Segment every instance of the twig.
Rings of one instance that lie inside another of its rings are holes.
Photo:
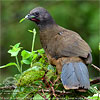
[[[54,86],[53,88],[54,84],[50,81],[51,85],[52,83],[51,89],[53,93],[54,96],[57,97],[55,93]]]
[[[45,90],[41,89],[43,94],[45,95],[44,91]]]
[[[53,85],[51,86],[50,85],[46,79],[45,78],[44,76],[43,78],[49,87],[53,93],[53,94],[56,98],[57,100],[57,97],[55,93],[54,87],[53,86],[54,85],[51,81],[49,82]]]
[[[3,87],[0,87],[0,90],[13,90],[17,87],[13,86],[7,86]]]
[[[38,94],[43,97],[45,100],[49,100],[46,97],[43,89],[42,89],[42,85],[40,84],[39,88],[41,88],[41,91],[43,93],[43,95],[41,95],[40,90],[38,90]],[[43,96],[44,95],[44,96]]]
[[[60,76],[58,76],[56,80],[55,80],[53,84],[55,85],[55,84],[60,78]]]
[[[54,85],[54,84],[51,80],[50,82],[52,85],[53,87]]]
[[[98,67],[93,64],[91,64],[92,66],[100,72],[100,68]]]
[[[99,83],[100,83],[100,77],[97,77],[97,78],[91,81],[90,84],[93,85]]]
[[[46,79],[45,80],[46,82],[51,89],[51,91],[52,91],[54,96],[56,97],[55,91],[53,87],[54,86],[50,86],[50,85]],[[50,81],[51,84],[53,85],[54,84]]]
[[[42,60],[45,60],[46,63],[49,63],[47,59],[46,58],[48,57],[44,54],[40,56],[44,59]]]
[[[55,93],[59,93],[59,94],[61,93],[68,94],[72,92],[68,92],[57,90],[55,90]],[[49,89],[43,91],[46,92],[51,93],[51,90]],[[40,92],[42,92],[42,90],[37,90]]]
[[[44,96],[45,100],[49,100],[46,98],[45,92],[44,94],[44,89],[41,89],[42,92]]]

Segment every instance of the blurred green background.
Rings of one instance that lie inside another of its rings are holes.
[[[94,1],[96,0],[90,1],[86,1],[82,0],[78,1],[68,0],[63,1],[47,0],[17,0],[2,0],[0,1],[1,3],[1,23],[0,32],[1,30],[0,37],[0,55],[1,59],[0,64],[1,65],[7,64],[9,62],[13,62],[14,60],[14,58],[10,58],[10,54],[7,53],[8,49],[10,49],[10,45],[13,45],[19,42],[20,42],[22,47],[24,47],[24,49],[31,51],[32,34],[27,31],[29,29],[37,28],[36,29],[38,34],[37,35],[35,45],[35,49],[37,49],[41,48],[39,37],[39,34],[37,26],[33,23],[31,21],[27,20],[20,24],[19,21],[21,19],[27,14],[28,14],[30,10],[38,6],[41,6],[47,9],[53,17],[55,19],[56,23],[68,29],[78,32],[81,36],[90,46],[92,50],[93,60],[93,64],[99,66],[99,49],[98,51],[99,40],[99,1]],[[10,67],[8,68],[0,69],[0,81],[3,81],[6,77],[11,76],[19,72],[17,70],[15,67]],[[98,71],[96,71],[93,67],[89,66],[88,68],[89,68],[90,77],[92,78],[96,77],[100,75]],[[25,66],[25,68],[28,68],[30,66]]]

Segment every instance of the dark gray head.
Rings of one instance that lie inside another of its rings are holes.
[[[27,14],[25,18],[29,19],[29,20],[33,21],[39,26],[44,26],[48,25],[53,24],[55,23],[53,19],[46,9],[45,9],[41,7],[37,7],[33,9],[33,11],[32,9],[28,15]]]

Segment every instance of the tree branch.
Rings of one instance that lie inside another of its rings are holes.
[[[97,78],[91,81],[90,82],[91,86],[92,85],[100,83],[100,77],[97,77]]]
[[[100,68],[96,66],[93,64],[91,64],[92,66],[93,67],[99,71],[100,73]]]

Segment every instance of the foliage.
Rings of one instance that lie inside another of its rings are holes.
[[[12,54],[11,55],[11,57],[15,57],[16,61],[16,63],[12,62],[9,63],[3,66],[0,66],[0,68],[2,68],[10,66],[16,66],[20,73],[22,73],[22,65],[20,68],[19,63],[17,56],[19,52],[21,49],[21,47],[19,47],[20,43],[15,44],[14,46],[10,46],[13,48],[9,50],[8,49],[8,53]]]
[[[10,66],[16,66],[19,72],[22,73],[22,65],[25,64],[30,64],[30,62],[32,66],[32,60],[37,57],[37,53],[36,55],[34,50],[33,52],[35,40],[36,32],[34,28],[32,32],[32,30],[28,31],[33,33],[32,49],[32,52],[31,52],[24,50],[21,52],[22,60],[21,60],[19,65],[18,57],[17,57],[19,52],[21,51],[21,47],[19,47],[20,45],[20,43],[18,43],[13,46],[10,47],[12,47],[9,51],[8,49],[8,53],[12,54],[11,55],[11,57],[15,57],[16,61],[16,64],[15,62],[11,62],[5,65],[1,66],[0,67],[1,68],[2,68]],[[41,52],[42,51],[44,50],[37,50]],[[23,20],[22,18],[20,22]],[[33,55],[34,55],[34,56],[33,57]],[[20,66],[20,64],[21,64],[21,65]]]
[[[0,84],[0,87],[1,97],[4,97],[4,94],[6,91],[7,86],[9,91],[10,89],[11,94],[10,96],[10,100],[17,99],[25,100],[30,99],[36,100],[39,99],[43,100],[46,99],[51,100],[49,99],[54,99],[63,98],[61,99],[80,98],[78,99],[85,97],[95,99],[93,98],[97,99],[98,98],[98,94],[100,93],[96,87],[92,86],[90,88],[87,92],[80,92],[76,90],[66,90],[64,89],[60,79],[59,80],[59,76],[56,74],[56,70],[55,66],[50,65],[45,54],[45,53],[44,49],[39,49],[35,51],[34,48],[34,44],[36,32],[35,29],[29,31],[33,33],[32,50],[31,52],[26,50],[22,50],[22,47],[18,47],[20,46],[20,43],[18,43],[13,46],[11,46],[12,48],[7,52],[11,54],[11,57],[17,57],[16,62],[12,63],[8,63],[7,65],[3,66],[0,67],[1,68],[7,67],[10,66],[16,66],[19,72],[20,72],[19,74],[15,74],[13,78],[9,78],[2,84]],[[23,71],[22,70],[22,65],[24,68],[24,65],[30,66],[27,70]],[[19,60],[17,56],[19,55],[19,50],[21,53],[21,59]],[[4,89],[2,88],[3,86],[4,88]],[[13,88],[8,88],[11,87]],[[13,89],[15,90],[12,90]]]

